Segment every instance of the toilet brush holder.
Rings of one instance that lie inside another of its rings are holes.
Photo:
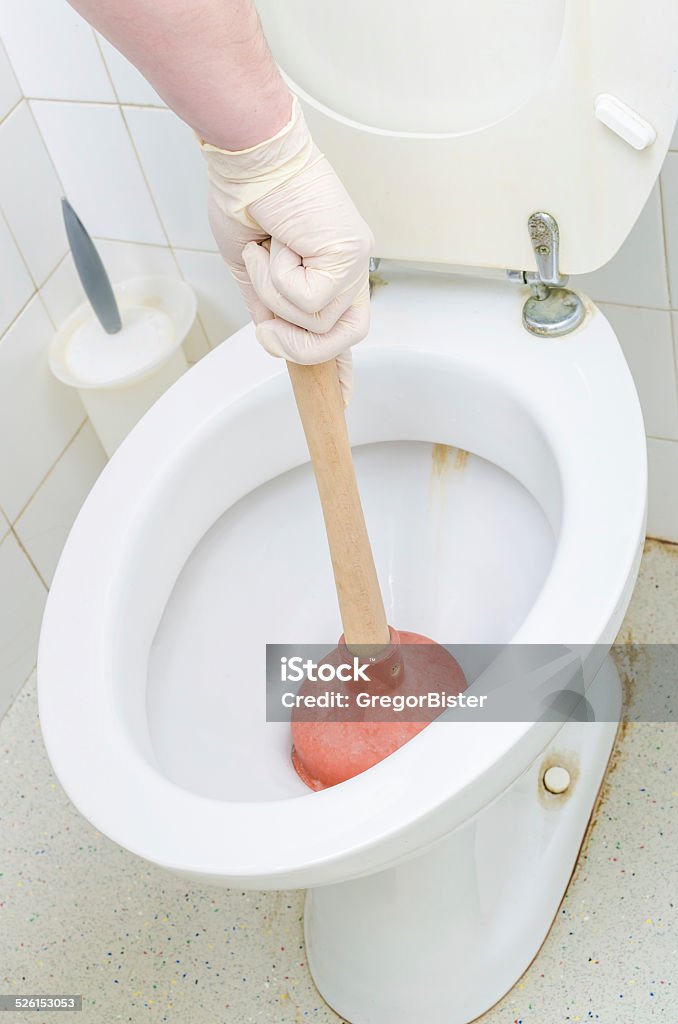
[[[107,335],[100,326],[88,302],[83,303],[67,319],[54,336],[49,351],[49,364],[54,375],[64,384],[76,388],[94,429],[109,457],[137,422],[154,403],[189,367],[181,346],[196,319],[196,300],[194,290],[182,280],[155,276],[129,278],[113,288],[122,319],[122,331]]]

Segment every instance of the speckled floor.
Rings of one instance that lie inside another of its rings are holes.
[[[0,993],[83,993],[82,1022],[155,1021],[198,1024],[332,1022],[341,1020],[323,1002],[309,977],[304,954],[301,893],[249,893],[191,886],[124,851],[95,831],[70,805],[50,770],[37,721],[34,681],[28,683],[0,726]],[[646,1021],[678,1022],[678,726],[641,723],[629,725],[621,738],[597,813],[568,892],[548,939],[529,971],[501,1003],[481,1019],[488,1024],[551,1024],[594,1020],[607,1024],[642,1024]],[[648,542],[639,581],[619,640],[641,644],[678,642],[678,547]],[[71,1020],[64,1013],[8,1015],[35,1022]],[[642,685],[643,664],[636,664],[636,688]]]

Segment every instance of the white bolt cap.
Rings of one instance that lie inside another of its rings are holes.
[[[559,766],[552,766],[544,773],[543,782],[546,789],[553,794],[560,794],[566,791],[569,787],[571,780],[570,775],[566,768]]]

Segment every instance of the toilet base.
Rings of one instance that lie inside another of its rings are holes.
[[[547,749],[508,789],[467,823],[413,859],[382,872],[356,880],[309,890],[306,901],[305,932],[309,967],[322,997],[351,1024],[410,1024],[419,1019],[431,1024],[466,1024],[482,1014],[505,995],[531,963],[549,931],[570,878],[613,747],[621,711],[621,688],[614,662],[608,656],[587,694],[597,722],[566,722]],[[571,781],[568,790],[560,795],[549,793],[542,784],[545,770],[555,764],[567,768]]]

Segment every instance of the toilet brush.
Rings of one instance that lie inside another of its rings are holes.
[[[310,788],[318,790],[343,782],[383,760],[424,728],[436,715],[423,711],[414,722],[401,713],[390,710],[385,715],[379,702],[369,713],[358,714],[354,699],[362,689],[380,699],[398,692],[414,698],[430,693],[459,694],[466,686],[460,665],[446,649],[423,635],[390,628],[386,616],[355,475],[336,363],[332,361],[309,366],[287,362],[288,370],[312,462],[325,523],[343,629],[338,646],[322,660],[325,664],[360,663],[370,683],[359,681],[332,686],[335,692],[343,688],[348,706],[295,711],[292,718],[293,762],[297,773]],[[311,685],[304,682],[301,693]]]
[[[74,264],[85,293],[100,324],[107,334],[118,334],[122,329],[122,320],[113,289],[105,267],[97,250],[88,232],[66,197],[62,197],[61,203],[64,224]]]

